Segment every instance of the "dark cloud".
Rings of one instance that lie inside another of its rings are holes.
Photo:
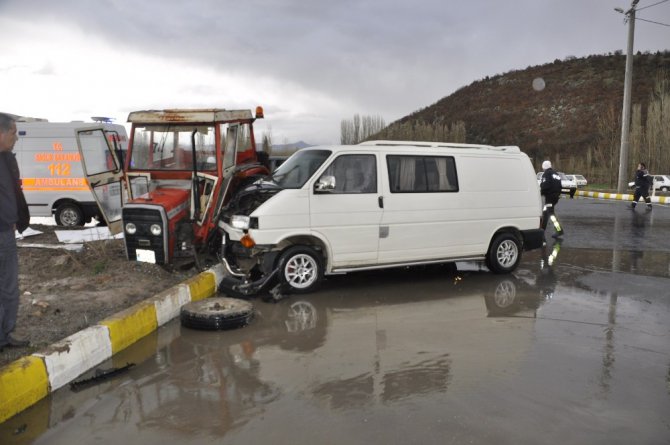
[[[466,1],[434,0],[397,1],[367,0],[247,0],[242,2],[226,0],[110,0],[93,2],[89,0],[3,0],[0,4],[0,15],[17,20],[55,22],[78,28],[88,34],[136,52],[145,53],[247,77],[252,83],[254,78],[272,78],[349,103],[352,113],[382,114],[388,119],[396,118],[428,105],[459,88],[483,77],[567,57],[606,53],[626,48],[626,27],[613,7],[625,7],[629,0],[519,0],[512,2],[493,0]],[[645,23],[637,25],[636,51],[667,49],[670,38],[670,28]],[[669,2],[639,13],[662,22],[670,23],[670,6]],[[639,8],[656,2],[641,0]]]

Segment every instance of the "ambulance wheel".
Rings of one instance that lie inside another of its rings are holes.
[[[293,246],[284,251],[279,258],[279,280],[283,289],[293,293],[307,293],[313,291],[319,286],[323,276],[323,262],[321,256],[313,248],[306,246]]]
[[[182,326],[189,328],[203,330],[224,330],[233,329],[245,326],[250,322],[253,316],[253,305],[248,301],[224,297],[212,297],[186,304],[181,308],[180,315],[180,319]]]
[[[84,225],[84,217],[83,212],[78,205],[70,202],[69,202],[58,205],[55,214],[56,225],[68,227],[76,227]]]
[[[517,237],[510,233],[503,233],[496,235],[490,246],[486,259],[486,265],[492,272],[498,274],[509,273],[516,269],[521,259],[521,243]]]

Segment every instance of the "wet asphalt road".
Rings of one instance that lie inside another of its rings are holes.
[[[354,274],[330,278],[319,293],[292,297],[275,304],[254,300],[258,314],[250,326],[235,331],[207,332],[183,329],[176,320],[99,367],[138,365],[115,379],[76,393],[65,388],[0,426],[0,443],[77,444],[508,444],[670,444],[670,208],[658,206],[650,213],[628,210],[622,202],[563,199],[556,210],[567,234],[563,243],[548,242],[546,250],[527,253],[514,275],[494,276],[479,264],[458,264],[458,271],[446,266]]]

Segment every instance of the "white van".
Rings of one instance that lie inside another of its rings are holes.
[[[301,293],[313,290],[325,275],[362,270],[468,260],[483,260],[493,273],[509,273],[517,267],[523,251],[542,247],[544,232],[540,229],[541,199],[530,159],[516,147],[499,147],[465,144],[383,141],[373,141],[354,146],[326,146],[305,148],[295,153],[270,176],[238,192],[223,210],[218,224],[223,232],[222,260],[232,278],[224,279],[223,289],[243,294],[257,293],[277,278],[285,291]]]
[[[98,207],[88,186],[82,168],[75,135],[75,128],[103,125],[111,144],[122,153],[127,144],[127,135],[124,125],[105,123],[92,123],[88,124],[80,122],[60,123],[44,121],[23,121],[20,117],[17,123],[18,140],[14,149],[21,173],[24,193],[29,207],[31,217],[54,217],[58,225],[71,227],[80,226],[99,215]]]

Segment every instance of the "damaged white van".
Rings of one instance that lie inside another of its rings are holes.
[[[272,174],[239,191],[222,211],[218,225],[223,232],[222,260],[229,273],[221,288],[243,295],[256,294],[276,281],[284,292],[302,293],[314,290],[326,275],[365,270],[481,259],[493,273],[509,273],[518,266],[523,251],[542,247],[544,233],[540,228],[541,200],[532,165],[528,157],[515,146],[500,147],[449,143],[372,141],[353,146],[326,146],[305,148],[295,153]]]

